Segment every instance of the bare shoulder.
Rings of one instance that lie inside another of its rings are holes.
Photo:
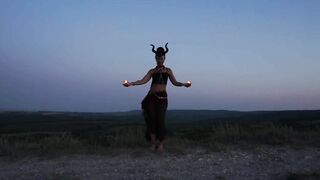
[[[166,70],[168,73],[172,73],[172,72],[171,68],[167,67],[166,66]]]
[[[150,68],[152,69],[149,69],[148,74],[153,74],[154,70],[154,68]]]

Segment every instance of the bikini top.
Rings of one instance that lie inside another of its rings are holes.
[[[167,68],[163,66],[163,67],[158,68],[160,67],[158,67],[154,68],[152,76],[152,84],[165,84],[166,86],[168,78]]]

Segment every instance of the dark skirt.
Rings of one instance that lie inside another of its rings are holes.
[[[157,139],[160,141],[163,141],[165,137],[166,132],[165,125],[165,116],[168,104],[167,95],[166,91],[162,92],[153,93],[149,92],[146,96],[141,103],[143,111],[143,113],[147,128],[146,129],[146,134],[145,136],[147,141],[151,141],[151,134],[155,134]]]

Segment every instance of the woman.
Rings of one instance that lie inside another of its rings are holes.
[[[165,115],[167,108],[168,103],[166,89],[167,81],[169,77],[172,84],[176,86],[182,86],[189,87],[192,85],[188,80],[188,83],[181,83],[176,80],[172,70],[169,68],[164,66],[165,56],[168,51],[167,42],[165,46],[166,50],[162,47],[158,47],[155,52],[154,45],[151,44],[152,50],[155,54],[155,57],[157,65],[155,68],[149,70],[147,74],[140,80],[133,82],[128,82],[126,81],[122,84],[126,87],[145,84],[152,78],[152,83],[150,89],[148,93],[141,103],[142,105],[143,112],[147,127],[146,134],[146,139],[151,142],[152,146],[151,148],[160,152],[164,151],[163,150],[163,143],[165,135]]]

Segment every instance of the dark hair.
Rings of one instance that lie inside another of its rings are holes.
[[[154,48],[156,47],[152,44],[151,43],[152,48],[152,52],[154,52],[156,56],[161,57],[161,56],[165,56],[168,51],[169,51],[168,46],[167,48],[168,43],[167,42],[165,46],[166,50],[165,51],[163,47],[158,47],[156,51],[155,50]]]

